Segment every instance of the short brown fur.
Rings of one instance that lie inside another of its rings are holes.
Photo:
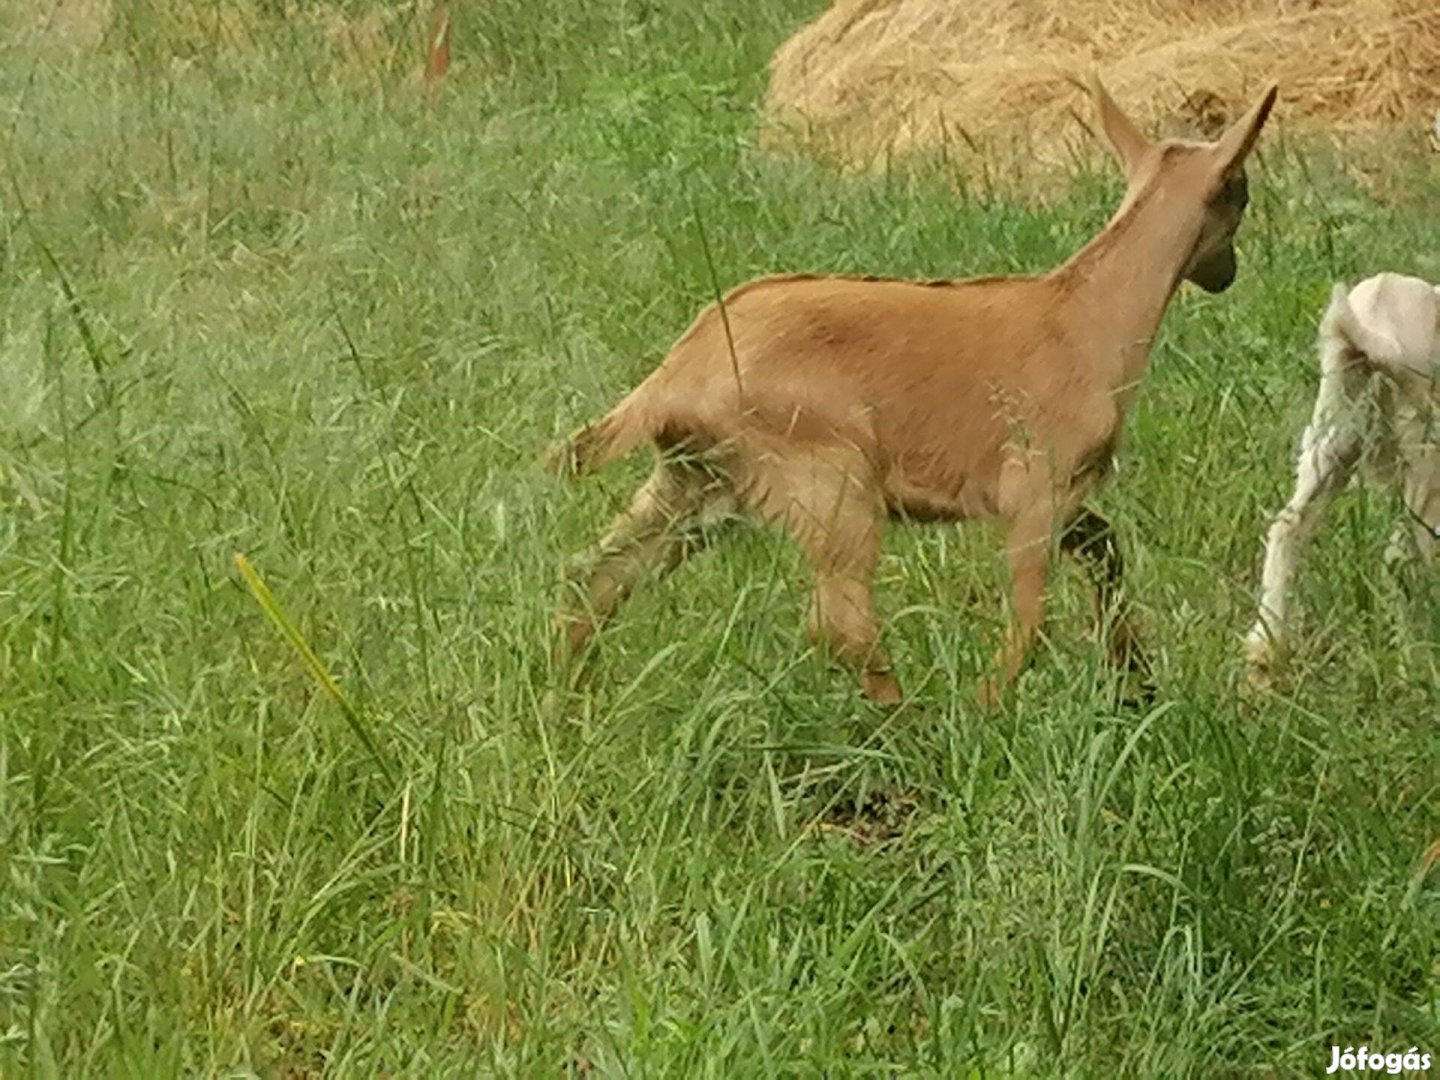
[[[818,577],[811,614],[811,635],[861,673],[866,694],[879,701],[898,701],[901,692],[879,641],[870,588],[886,516],[949,521],[983,518],[1003,523],[1012,575],[1013,620],[981,696],[991,704],[1021,668],[1043,619],[1045,589],[1054,542],[1092,567],[1102,614],[1113,609],[1121,574],[1119,552],[1107,523],[1082,503],[1107,472],[1160,321],[1182,278],[1221,292],[1235,277],[1233,237],[1246,201],[1243,164],[1275,100],[1274,86],[1215,143],[1151,142],[1124,116],[1096,79],[1091,85],[1102,127],[1127,176],[1127,195],[1106,229],[1048,275],[923,282],[871,277],[780,275],[748,282],[702,312],[656,370],[606,416],[576,432],[551,455],[550,468],[564,475],[589,472],[649,441],[660,450],[656,470],[575,575],[580,594],[558,616],[567,652],[578,652],[640,579],[668,571],[701,544],[701,524],[739,512],[785,527],[810,555]],[[1111,659],[1133,668],[1141,659],[1124,609],[1112,611]]]

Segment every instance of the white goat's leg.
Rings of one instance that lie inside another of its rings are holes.
[[[1400,673],[1408,668],[1413,614],[1417,612],[1411,601],[1430,595],[1423,587],[1426,570],[1440,548],[1440,444],[1429,441],[1422,425],[1407,424],[1402,417],[1399,442],[1400,447],[1402,510],[1388,541],[1384,557],[1387,593],[1395,602],[1393,633]],[[1433,633],[1427,627],[1422,640],[1433,641]]]
[[[1313,418],[1302,439],[1302,447],[1297,464],[1297,484],[1289,502],[1276,517],[1268,530],[1262,578],[1262,594],[1259,615],[1246,640],[1246,652],[1253,677],[1260,677],[1273,662],[1286,637],[1287,591],[1303,546],[1313,532],[1330,500],[1348,483],[1360,456],[1361,440],[1352,415],[1346,415],[1348,393],[1340,372],[1324,375]]]
[[[1416,447],[1406,447],[1404,451],[1404,473],[1403,496],[1405,519],[1398,523],[1386,549],[1386,564],[1395,568],[1411,561],[1418,555],[1423,562],[1433,559],[1440,544],[1440,445],[1426,444]]]

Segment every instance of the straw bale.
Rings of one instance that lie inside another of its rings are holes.
[[[1078,131],[1073,116],[1089,114],[1076,78],[1097,69],[1117,99],[1153,132],[1206,134],[1242,110],[1269,79],[1281,83],[1279,114],[1287,122],[1347,130],[1413,123],[1423,132],[1440,106],[1440,0],[1032,0],[840,0],[784,43],[772,58],[764,139],[773,146],[797,139],[847,164],[864,168],[912,151],[1018,140],[1043,159],[1064,160]]]

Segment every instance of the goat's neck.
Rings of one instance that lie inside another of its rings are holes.
[[[1092,346],[1085,362],[1096,367],[1117,394],[1128,400],[1146,367],[1153,339],[1197,242],[1203,222],[1203,209],[1158,184],[1129,197],[1106,228],[1053,274],[1072,283],[1065,304],[1085,329],[1083,336]]]

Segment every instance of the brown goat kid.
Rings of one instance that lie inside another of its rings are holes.
[[[1148,140],[1094,79],[1091,85],[1100,124],[1126,175],[1127,194],[1105,230],[1049,274],[935,282],[809,275],[774,276],[751,281],[704,310],[656,370],[606,416],[574,433],[548,460],[561,475],[589,472],[649,442],[658,449],[657,467],[576,574],[577,596],[558,616],[565,651],[578,653],[638,581],[667,572],[702,544],[700,526],[740,512],[783,526],[810,555],[817,577],[810,623],[812,637],[862,674],[865,694],[881,703],[899,701],[901,690],[879,641],[871,589],[886,515],[933,521],[998,520],[1007,528],[1014,619],[996,658],[997,673],[982,684],[982,699],[991,704],[1020,671],[1041,623],[1053,544],[1085,560],[1093,575],[1101,618],[1111,611],[1110,657],[1118,665],[1144,667],[1131,627],[1114,599],[1123,568],[1108,522],[1082,504],[1108,469],[1164,311],[1183,278],[1213,293],[1227,289],[1236,273],[1233,237],[1247,202],[1244,163],[1276,98],[1275,86],[1214,143]]]

